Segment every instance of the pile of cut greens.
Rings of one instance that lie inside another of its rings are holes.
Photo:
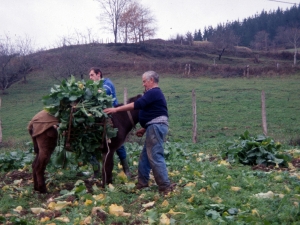
[[[103,144],[103,132],[105,132],[106,137],[109,139],[117,135],[117,129],[112,127],[112,125],[107,121],[108,117],[103,111],[104,108],[112,107],[113,97],[107,95],[105,90],[103,87],[103,81],[95,82],[91,80],[85,81],[86,80],[77,81],[73,75],[67,80],[63,80],[60,85],[55,85],[50,89],[50,94],[43,97],[44,110],[56,117],[60,121],[58,130],[59,134],[66,134],[64,135],[60,135],[65,143],[68,138],[68,132],[70,132],[70,141],[67,142],[71,145],[66,149],[66,143],[57,145],[64,146],[58,150],[56,158],[57,158],[57,164],[61,164],[66,162],[66,150],[69,150],[75,153],[77,161],[85,164],[89,162],[91,154],[95,155],[99,157],[100,153],[97,149]],[[104,121],[106,121],[106,125],[103,126]]]
[[[233,163],[238,162],[247,165],[259,165],[261,164],[267,166],[273,165],[277,165],[287,167],[288,163],[291,159],[289,155],[280,152],[281,145],[279,142],[275,143],[275,142],[271,137],[267,137],[264,135],[258,135],[255,137],[249,135],[251,134],[247,131],[245,131],[244,134],[240,135],[239,140],[233,141],[227,141],[226,145],[226,149],[222,153],[222,157],[227,158],[228,162]]]

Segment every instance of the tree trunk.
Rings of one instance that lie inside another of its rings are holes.
[[[262,116],[262,126],[264,135],[267,136],[267,124],[266,115],[265,100],[265,93],[266,92],[262,91],[261,96],[261,100]]]
[[[295,46],[294,59],[294,66],[296,66],[297,60],[297,46]]]

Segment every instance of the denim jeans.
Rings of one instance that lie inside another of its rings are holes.
[[[126,158],[127,154],[126,155],[126,150],[123,144],[117,151],[116,149],[116,152],[120,160],[122,160]]]
[[[152,124],[147,127],[146,132],[146,138],[144,146],[142,151],[140,155],[138,169],[138,182],[143,185],[148,185],[150,170],[152,169],[155,180],[160,190],[164,190],[166,188],[170,186],[170,182],[164,157],[164,140],[167,134],[168,130],[168,126],[164,124]]]

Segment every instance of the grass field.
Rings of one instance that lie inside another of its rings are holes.
[[[179,75],[161,74],[160,86],[164,92],[168,103],[170,120],[170,131],[168,137],[168,141],[175,141],[192,142],[192,124],[193,120],[192,111],[192,91],[194,88],[196,95],[198,138],[198,142],[202,143],[209,140],[217,141],[217,142],[236,137],[247,130],[252,134],[258,134],[262,133],[261,119],[261,91],[264,90],[266,94],[266,104],[268,131],[268,135],[283,143],[288,143],[291,139],[299,137],[300,130],[299,126],[300,96],[300,76],[274,77],[266,77],[262,78],[256,77],[248,79],[239,78],[223,79],[195,78],[183,78]],[[60,83],[41,73],[37,73],[29,77],[27,84],[19,83],[13,86],[8,90],[9,94],[1,96],[2,100],[2,106],[0,110],[0,119],[2,120],[3,138],[3,145],[13,147],[21,147],[25,142],[30,141],[26,128],[28,122],[37,112],[43,108],[41,100],[42,96],[49,94],[50,89],[53,85]],[[110,77],[115,84],[117,91],[119,102],[123,102],[123,90],[127,87],[128,97],[130,97],[143,92],[140,74],[134,74],[128,72],[124,74],[116,74]]]
[[[299,224],[300,218],[299,204],[300,200],[300,178],[299,167],[264,169],[257,169],[237,163],[230,164],[220,156],[224,148],[223,141],[237,139],[246,129],[253,135],[262,134],[260,92],[265,90],[268,130],[268,135],[283,144],[282,151],[300,162],[300,151],[297,147],[288,145],[291,139],[299,137],[300,85],[300,75],[281,77],[255,77],[248,79],[235,78],[231,79],[183,78],[179,75],[161,74],[160,86],[164,92],[168,103],[170,118],[170,130],[165,147],[165,155],[170,179],[178,184],[175,191],[164,197],[159,195],[153,177],[151,177],[150,187],[140,191],[134,188],[136,177],[130,180],[126,179],[117,164],[119,160],[115,156],[115,164],[113,172],[113,184],[101,189],[99,181],[89,179],[91,169],[88,165],[78,168],[73,164],[64,169],[58,168],[52,162],[47,166],[46,180],[50,194],[39,194],[33,190],[31,170],[30,164],[34,155],[24,143],[30,141],[26,128],[28,122],[43,106],[40,98],[49,93],[50,87],[57,82],[43,74],[34,74],[28,78],[28,84],[19,83],[9,89],[9,95],[1,95],[2,103],[0,115],[3,125],[3,142],[0,149],[0,168],[12,168],[0,171],[0,224],[104,224],[212,224],[277,224]],[[110,77],[117,89],[119,102],[123,101],[122,91],[127,88],[129,97],[142,93],[141,74],[133,73],[120,73]],[[130,168],[133,174],[137,174],[137,163],[142,146],[138,144],[142,139],[135,139],[138,143],[126,143]],[[197,105],[198,143],[192,144],[192,89],[196,92]],[[79,186],[74,185],[81,180],[85,180]]]

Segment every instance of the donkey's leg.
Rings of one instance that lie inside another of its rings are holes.
[[[39,154],[39,150],[36,139],[34,136],[32,139],[35,155],[36,154],[35,158],[32,164],[33,182],[34,180],[34,190],[38,191],[38,183],[37,179],[35,166],[36,166],[38,159]],[[31,132],[30,134],[32,135]]]
[[[106,184],[108,184],[112,183],[112,172],[114,164],[113,156],[115,151],[111,150],[110,151],[102,153],[102,187],[105,187]]]
[[[37,156],[36,163],[35,161],[34,168],[35,174],[38,186],[37,187],[38,191],[42,193],[46,193],[47,191],[44,174],[45,172],[46,167],[56,146],[57,142],[57,130],[53,128],[49,128],[48,130],[36,137],[37,142],[39,150],[39,154]]]
[[[38,160],[38,155],[40,154],[36,153],[36,156],[32,164],[33,182],[34,180],[34,190],[38,191],[38,184],[36,172],[36,166],[35,166]]]

